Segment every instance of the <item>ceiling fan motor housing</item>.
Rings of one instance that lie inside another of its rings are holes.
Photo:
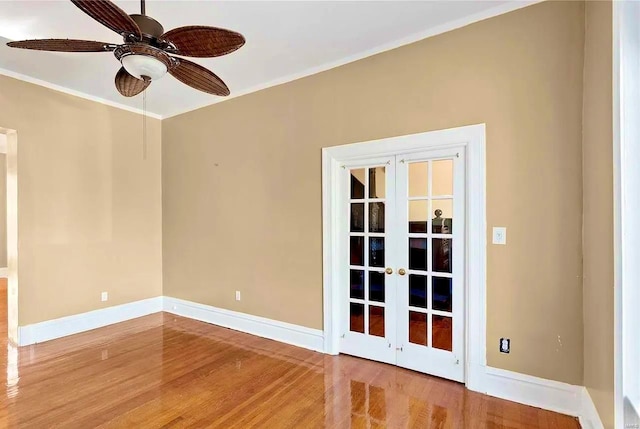
[[[159,39],[164,33],[164,28],[159,22],[152,18],[146,15],[134,14],[129,15],[135,22],[139,27],[144,38],[148,38],[150,41],[155,39]]]

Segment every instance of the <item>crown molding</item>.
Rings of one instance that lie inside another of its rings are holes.
[[[150,112],[144,112],[140,109],[129,106],[72,89],[19,73],[11,71],[6,69],[0,68],[0,75],[2,75],[29,83],[33,84],[81,98],[130,112],[161,120],[163,116]]]

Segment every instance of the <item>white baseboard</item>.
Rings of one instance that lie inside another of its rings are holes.
[[[586,387],[581,387],[581,399],[582,397],[581,406],[581,412],[579,416],[580,424],[583,429],[604,429],[604,426],[600,418],[596,408],[588,391]]]
[[[585,387],[537,377],[506,370],[490,367],[478,367],[476,371],[481,376],[476,379],[479,383],[472,389],[491,396],[519,403],[568,415],[578,417],[583,429],[604,429],[593,403]]]
[[[8,267],[0,267],[0,278],[7,278],[8,276]]]
[[[162,311],[162,297],[156,297],[88,312],[19,327],[18,332],[19,345],[24,346],[47,341],[87,331]]]
[[[165,311],[189,318],[240,331],[289,344],[317,351],[323,351],[324,343],[324,336],[321,330],[314,329],[275,320],[169,297],[157,297],[125,304],[19,327],[19,346],[30,345],[87,331],[158,312]]]
[[[163,300],[164,311],[185,317],[232,329],[304,348],[316,351],[323,352],[324,346],[324,338],[323,331],[279,321],[202,304],[165,296]]]
[[[483,393],[496,397],[520,403],[577,417],[581,410],[581,391],[582,387],[556,381],[541,378],[506,370],[486,366],[485,372]]]

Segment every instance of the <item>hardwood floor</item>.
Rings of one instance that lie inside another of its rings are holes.
[[[4,342],[0,359],[0,373],[7,380],[0,401],[0,427],[6,428],[325,428],[579,428],[578,422],[573,418],[469,392],[462,385],[387,365],[346,356],[333,357],[164,313],[160,313],[78,335],[18,349]],[[6,321],[6,305],[1,305],[0,316]]]

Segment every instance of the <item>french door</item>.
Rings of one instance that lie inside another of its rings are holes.
[[[345,283],[341,289],[341,352],[392,364],[458,381],[464,381],[464,343],[465,191],[464,150],[454,148],[410,153],[353,161],[344,165],[340,179],[344,197],[341,203],[345,217],[340,230],[344,261]]]

